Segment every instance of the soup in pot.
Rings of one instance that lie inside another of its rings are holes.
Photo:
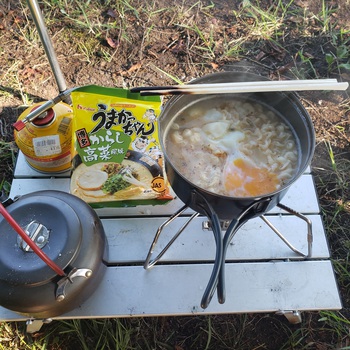
[[[235,99],[231,100],[216,98],[199,101],[185,109],[176,116],[167,133],[165,141],[165,146],[168,157],[179,173],[195,185],[213,193],[233,197],[254,197],[274,192],[278,190],[291,179],[297,170],[298,162],[298,150],[296,140],[292,131],[281,117],[265,106],[254,101]]]

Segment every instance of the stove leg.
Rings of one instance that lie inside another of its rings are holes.
[[[282,315],[286,317],[288,321],[292,324],[298,324],[302,322],[301,312],[296,310],[281,310],[275,313],[278,315]]]
[[[154,266],[160,259],[173,243],[189,224],[189,223],[200,214],[198,212],[193,213],[167,244],[157,256],[151,261],[152,254],[156,245],[160,235],[164,228],[168,225],[183,213],[189,206],[185,205],[181,208],[174,214],[170,217],[160,226],[159,226],[149,250],[148,254],[144,263],[144,269],[148,269]]]
[[[43,324],[47,324],[53,321],[52,320],[52,319],[47,318],[49,319],[31,319],[26,321],[26,332],[30,334],[36,333],[36,332],[40,331],[41,328]]]

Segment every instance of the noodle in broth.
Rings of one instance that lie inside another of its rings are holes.
[[[253,101],[233,100],[229,102],[216,99],[214,104],[212,100],[207,103],[195,103],[177,116],[169,129],[165,144],[168,156],[175,168],[187,179],[197,186],[211,192],[232,197],[254,197],[277,191],[294,176],[298,163],[298,152],[295,138],[291,130],[283,120],[275,113],[266,107]]]

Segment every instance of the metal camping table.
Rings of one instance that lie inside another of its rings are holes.
[[[331,261],[312,175],[309,170],[291,186],[283,200],[283,204],[306,216],[312,223],[313,242],[311,256],[305,258],[296,253],[281,240],[261,218],[251,219],[237,232],[228,249],[226,263],[226,302],[220,305],[215,296],[207,309],[200,308],[201,298],[210,276],[215,253],[215,242],[205,217],[197,216],[151,269],[144,269],[144,263],[158,227],[184,204],[177,198],[164,205],[123,208],[102,208],[96,210],[103,223],[108,242],[109,257],[106,275],[92,296],[78,308],[55,319],[112,318],[121,317],[195,315],[241,313],[276,313],[285,315],[292,323],[301,322],[301,311],[336,310],[341,309],[341,302]],[[20,152],[16,166],[10,196],[11,198],[35,191],[49,189],[69,192],[70,172],[46,175],[31,169]],[[276,207],[265,216],[297,250],[308,254],[307,226],[305,221]],[[162,250],[191,213],[186,211],[161,233],[154,254]],[[27,321],[29,331],[35,331],[45,320],[32,320],[0,307],[0,321]]]
[[[342,307],[334,273],[311,172],[306,172],[288,191],[283,200],[283,204],[304,215],[311,221],[313,238],[311,252],[307,224],[298,217],[276,207],[265,216],[296,249],[292,249],[260,218],[251,219],[237,232],[228,249],[226,257],[226,302],[220,305],[214,297],[207,309],[201,309],[200,301],[210,276],[215,253],[214,238],[205,217],[197,216],[167,250],[156,265],[150,269],[144,269],[150,247],[160,226],[184,204],[177,198],[165,205],[95,209],[103,222],[108,242],[109,256],[107,272],[102,282],[91,297],[78,308],[54,319],[105,318],[111,317],[189,315],[271,312],[283,314],[292,322],[300,322],[300,311],[337,310]],[[10,198],[41,190],[52,189],[69,192],[70,173],[44,175],[30,168],[21,153],[19,153],[10,194]],[[38,4],[36,0],[27,0],[28,5],[56,80],[61,99],[69,103],[69,94]],[[161,233],[156,248],[161,252],[181,225],[193,213],[186,211]],[[51,320],[32,320],[0,307],[0,321],[27,321],[29,333],[39,329],[41,324]],[[295,250],[309,256],[305,258],[295,252]]]

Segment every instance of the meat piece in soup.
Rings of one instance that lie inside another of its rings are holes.
[[[295,138],[291,130],[283,120],[275,113],[266,107],[255,102],[238,100],[224,101],[216,100],[213,108],[213,100],[209,100],[210,104],[196,103],[177,116],[168,131],[165,147],[168,155],[173,165],[184,177],[195,185],[214,193],[234,197],[254,197],[270,193],[278,190],[292,178],[296,171],[298,163],[298,152]]]

